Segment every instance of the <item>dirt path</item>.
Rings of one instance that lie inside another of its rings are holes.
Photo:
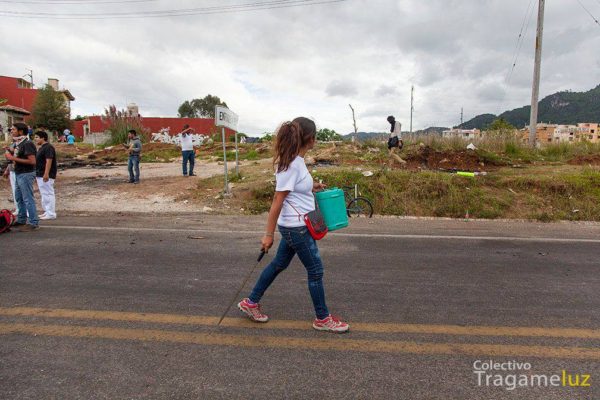
[[[180,163],[141,163],[141,183],[137,185],[127,183],[128,174],[126,165],[97,168],[88,167],[68,169],[60,171],[56,183],[57,213],[106,212],[190,212],[207,211],[201,201],[190,194],[197,186],[197,180],[223,174],[223,166],[217,163],[201,162],[197,161],[195,169],[196,177],[182,177]],[[0,208],[14,209],[14,205],[10,200],[10,183],[3,178],[0,182]],[[39,199],[39,193],[36,186],[36,197],[38,204],[38,210],[42,211]],[[230,170],[235,167],[235,163],[227,163]],[[248,163],[241,163],[241,169]]]

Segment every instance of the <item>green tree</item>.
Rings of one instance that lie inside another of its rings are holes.
[[[320,141],[326,141],[324,142],[333,141],[338,141],[342,140],[342,136],[333,130],[332,130],[325,128],[324,129],[320,129],[317,133],[317,140]]]
[[[179,117],[196,118],[214,118],[215,116],[214,110],[217,105],[221,105],[227,108],[227,104],[221,100],[218,96],[213,96],[209,94],[201,99],[194,99],[190,101],[187,100],[181,104],[178,110]]]
[[[273,133],[269,132],[264,132],[262,137],[260,139],[261,142],[269,142],[273,140]]]
[[[186,100],[185,102],[181,104],[178,110],[178,114],[180,118],[196,118],[197,116],[194,109],[189,101]]]
[[[118,110],[115,105],[110,105],[105,110],[105,114],[102,118],[104,122],[106,122],[108,126],[107,130],[110,132],[111,136],[110,144],[114,145],[126,143],[128,139],[128,131],[134,129],[143,142],[148,141],[150,133],[149,130],[143,127],[142,120],[140,116],[133,116],[126,110]]]
[[[489,125],[487,129],[493,131],[514,131],[516,128],[511,124],[504,119],[503,118],[500,118],[496,119]]]
[[[55,90],[47,84],[44,88],[39,90],[33,105],[32,114],[30,122],[33,126],[43,127],[51,131],[61,131],[66,128],[70,128],[71,124],[70,117],[70,112],[67,101],[63,93]]]

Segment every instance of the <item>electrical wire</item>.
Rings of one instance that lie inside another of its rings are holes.
[[[252,7],[257,6],[265,6],[277,4],[303,2],[312,1],[310,0],[270,0],[251,3],[236,4],[221,6],[202,7],[179,9],[166,10],[144,11],[111,12],[89,13],[58,13],[36,12],[29,12],[7,11],[14,14],[23,15],[55,16],[84,17],[88,16],[109,17],[123,15],[129,15],[133,14],[138,15],[153,14],[173,14],[210,11],[215,10],[223,10]]]
[[[532,7],[535,0],[530,0],[518,37],[514,55],[512,65],[505,79],[505,82],[507,86],[509,85],[511,80],[519,58],[524,41],[527,35],[535,7]]]
[[[600,23],[596,17],[588,10],[580,0],[577,0],[577,1],[582,8],[586,11],[598,26],[600,27]],[[599,2],[600,4],[600,0],[596,0]]]
[[[510,68],[506,75],[503,83],[504,89],[503,93],[498,100],[497,107],[499,114],[507,106],[506,102],[507,92],[514,72],[521,54],[522,47],[527,36],[534,12],[535,11],[534,0],[530,0],[529,4],[526,10],[517,40]]]
[[[335,3],[343,2],[348,0],[272,0],[268,1],[221,6],[166,10],[150,11],[112,12],[104,13],[57,13],[35,12],[0,11],[0,16],[5,16],[23,18],[58,19],[109,19],[132,18],[154,18],[217,14],[265,10],[293,7]]]
[[[77,5],[100,4],[122,4],[133,3],[156,2],[161,0],[73,0],[43,1],[37,1],[15,0],[0,0],[0,3],[19,4],[44,5]]]

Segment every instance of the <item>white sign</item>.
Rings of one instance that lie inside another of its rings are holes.
[[[238,116],[233,112],[227,108],[222,106],[216,106],[215,111],[215,126],[223,126],[231,129],[237,131],[238,120]]]

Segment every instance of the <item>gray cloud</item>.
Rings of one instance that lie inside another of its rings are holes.
[[[518,36],[528,3],[521,0],[431,0],[426,2],[414,0],[350,0],[334,4],[254,12],[167,18],[122,20],[27,20],[3,18],[0,34],[7,39],[0,48],[0,59],[4,60],[0,75],[21,76],[31,67],[39,86],[49,77],[57,77],[78,98],[73,104],[73,114],[99,114],[108,103],[123,107],[129,100],[140,104],[143,115],[175,116],[180,102],[210,93],[220,96],[240,115],[241,130],[254,134],[271,131],[282,121],[301,115],[313,116],[319,125],[345,133],[353,130],[348,101],[356,108],[359,130],[382,131],[387,129],[385,117],[392,113],[407,127],[410,115],[410,86],[415,85],[415,130],[429,125],[448,126],[457,124],[462,106],[469,117],[486,112],[497,113],[529,103],[531,85],[535,15],[531,18],[517,64],[509,82],[504,81],[513,61]],[[588,90],[600,83],[600,61],[596,55],[600,42],[597,27],[588,15],[572,0],[556,0],[547,4],[541,91],[542,96],[564,89]],[[115,9],[108,5],[27,5],[12,3],[4,8],[14,11],[77,12]],[[135,9],[196,7],[194,0],[174,0],[152,4],[138,3]],[[203,7],[222,5],[220,0],[205,0]],[[120,5],[120,11],[133,6]]]
[[[391,95],[394,95],[398,93],[398,91],[396,87],[388,85],[381,85],[374,93],[376,97],[383,97]]]
[[[328,96],[338,96],[347,97],[357,95],[358,91],[355,84],[353,82],[336,80],[329,83],[325,90]]]

